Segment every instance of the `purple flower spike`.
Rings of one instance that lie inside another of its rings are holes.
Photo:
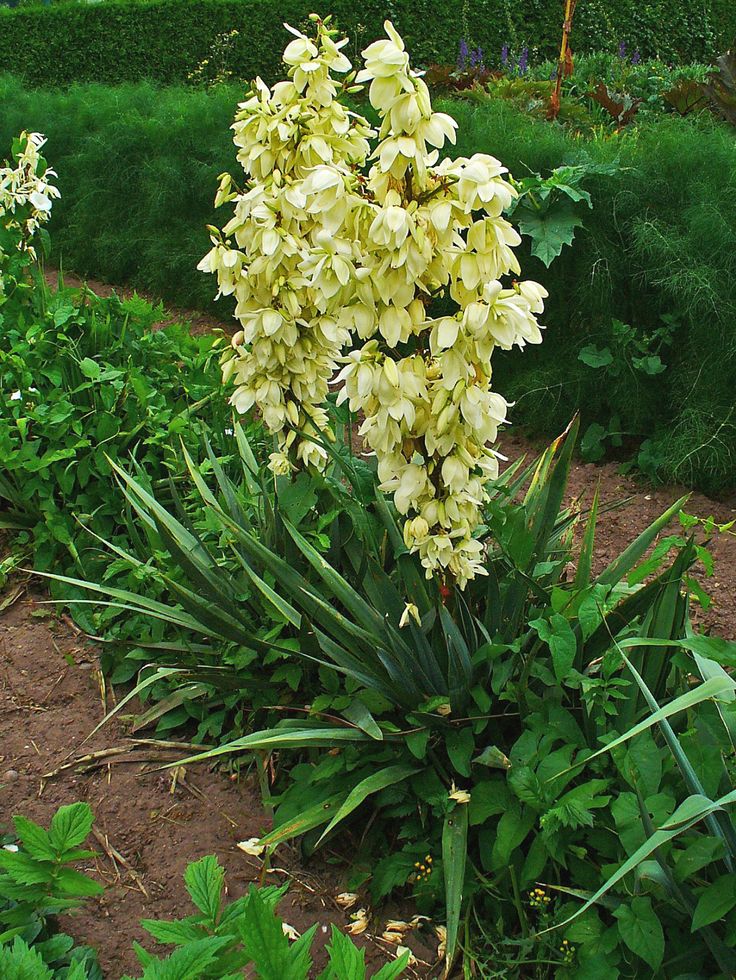
[[[618,55],[620,59],[626,59],[626,54],[627,47],[625,41],[620,41],[618,48]]]
[[[521,54],[518,64],[518,71],[519,75],[523,75],[526,73],[528,66],[529,51],[528,47],[524,47]]]
[[[507,67],[509,60],[509,48],[508,44],[503,44],[501,51],[501,63],[504,68]]]
[[[632,56],[631,61],[631,65],[638,65],[641,60],[641,56],[639,50],[637,49]]]
[[[461,39],[459,44],[458,67],[461,71],[467,67],[469,51],[467,43],[465,39]]]
[[[483,49],[479,46],[476,51],[476,63],[480,68],[484,67],[484,54]]]

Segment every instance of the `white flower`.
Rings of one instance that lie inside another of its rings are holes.
[[[351,923],[346,927],[346,931],[352,935],[359,935],[366,931],[369,924],[369,915],[367,909],[363,908],[350,915]]]
[[[344,909],[348,909],[355,905],[359,897],[356,893],[348,892],[337,894],[336,901],[339,906]]]
[[[449,795],[449,798],[460,804],[468,804],[471,799],[471,794],[464,790],[456,788],[453,783],[452,790]]]
[[[421,618],[418,607],[412,603],[407,603],[399,621],[399,628],[403,628],[413,619],[417,625],[421,626]]]
[[[237,847],[245,853],[252,856],[261,856],[265,849],[265,845],[262,845],[259,838],[254,837],[238,843]]]
[[[365,416],[359,433],[376,458],[378,479],[404,519],[403,540],[430,578],[437,576],[462,588],[474,577],[487,574],[485,542],[479,537],[489,480],[497,478],[499,455],[493,447],[510,406],[491,384],[494,349],[540,343],[544,288],[537,283],[513,280],[521,271],[515,251],[521,237],[503,215],[517,194],[502,163],[488,153],[439,161],[439,150],[455,138],[456,124],[450,115],[433,111],[428,87],[411,65],[403,41],[391,23],[385,22],[386,37],[367,46],[357,82],[370,82],[369,99],[379,118],[379,133],[339,103],[340,85],[334,75],[350,69],[340,40],[319,20],[314,37],[296,31],[284,54],[289,78],[271,87],[257,79],[232,128],[248,190],[235,195],[230,178],[221,178],[218,200],[233,202],[234,215],[221,232],[213,231],[212,248],[199,267],[217,276],[220,295],[233,294],[241,329],[222,358],[223,379],[234,384],[232,403],[240,413],[257,409],[277,442],[269,466],[280,477],[304,466],[324,469],[329,458],[321,443],[332,437],[323,405],[332,384],[339,400]],[[419,620],[413,604],[408,602],[399,625]],[[364,345],[343,356],[343,349],[360,342]]]

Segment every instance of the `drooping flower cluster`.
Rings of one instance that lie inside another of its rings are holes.
[[[359,293],[362,304],[370,313],[360,335],[369,339],[361,349],[353,351],[341,375],[352,410],[362,409],[367,418],[360,431],[377,456],[382,489],[393,492],[396,509],[405,516],[404,537],[408,549],[418,552],[428,575],[450,573],[461,587],[482,570],[482,544],[474,537],[487,496],[484,484],[498,473],[498,459],[492,447],[507,411],[507,402],[491,388],[491,358],[495,347],[509,348],[542,341],[536,314],[541,312],[546,291],[535,282],[502,282],[503,277],[521,272],[513,249],[521,239],[502,214],[516,194],[500,162],[487,154],[438,161],[438,151],[446,140],[454,142],[455,122],[448,116],[432,111],[429,93],[421,77],[412,71],[401,38],[387,22],[387,39],[369,45],[358,81],[370,81],[369,97],[383,120],[367,183],[376,209],[366,239],[365,265],[369,272]],[[437,299],[450,300],[456,312],[432,317]]]
[[[0,261],[12,251],[23,251],[27,258],[35,260],[36,256],[32,240],[41,225],[48,221],[54,199],[60,197],[60,192],[51,181],[58,175],[47,166],[40,152],[46,141],[41,134],[24,132],[13,142],[12,160],[0,169],[0,227],[4,230],[0,243]],[[2,287],[2,275],[0,271],[0,291]]]
[[[329,26],[318,20],[315,40],[297,32],[283,54],[290,78],[270,88],[259,78],[248,100],[242,103],[233,127],[238,159],[250,181],[242,193],[234,193],[229,175],[223,176],[216,202],[235,200],[235,215],[220,233],[212,234],[213,247],[198,268],[218,275],[219,295],[234,295],[241,328],[224,360],[224,378],[236,382],[232,403],[241,414],[256,404],[269,430],[278,437],[278,449],[270,463],[276,473],[288,473],[296,462],[323,466],[326,451],[311,439],[297,436],[328,434],[328,419],[323,407],[340,350],[350,341],[346,326],[339,322],[339,313],[352,298],[360,251],[361,214],[370,206],[361,196],[359,167],[367,158],[372,131],[365,120],[347,110],[338,100],[343,84],[334,76],[348,72],[351,66],[341,49],[348,41],[335,42]]]
[[[236,379],[233,403],[242,412],[257,404],[269,428],[279,436],[281,452],[272,458],[272,467],[283,473],[292,466],[295,429],[327,429],[327,420],[321,405],[341,345],[363,342],[344,359],[339,397],[366,418],[359,431],[377,459],[380,482],[403,516],[406,547],[418,553],[427,575],[452,576],[461,587],[482,570],[483,545],[475,536],[487,496],[485,483],[498,474],[498,458],[492,447],[509,406],[490,386],[493,350],[542,341],[537,318],[547,292],[537,284],[506,279],[521,272],[513,250],[521,239],[503,215],[516,193],[499,161],[486,154],[439,161],[439,150],[455,139],[456,124],[450,116],[433,111],[427,85],[411,68],[403,42],[389,21],[386,38],[367,47],[357,82],[370,82],[369,97],[382,123],[371,154],[367,124],[340,106],[331,72],[350,68],[328,30],[319,21],[316,41],[299,34],[284,53],[291,80],[269,89],[261,82],[236,119],[235,129],[240,161],[253,181],[248,191],[235,197],[225,177],[219,198],[236,200],[236,216],[222,232],[237,242],[213,238],[213,248],[200,267],[217,272],[221,293],[235,293],[242,331],[234,340],[234,355],[225,363],[225,374]],[[296,460],[320,463],[319,451],[306,440],[297,443]]]

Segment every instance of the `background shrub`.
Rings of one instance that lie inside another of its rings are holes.
[[[544,435],[559,431],[579,406],[590,456],[595,455],[596,436],[615,451],[618,431],[628,453],[648,436],[641,461],[653,476],[717,491],[733,485],[736,426],[732,394],[736,381],[736,151],[732,130],[705,117],[650,116],[630,132],[583,139],[562,128],[534,120],[499,99],[476,103],[455,100],[448,108],[459,121],[459,153],[490,152],[502,159],[519,178],[530,170],[546,172],[565,163],[618,164],[613,176],[591,176],[585,185],[592,194],[594,210],[585,209],[575,241],[548,270],[532,257],[522,258],[524,268],[550,290],[545,344],[518,357],[498,358],[498,387],[518,402],[512,417]],[[99,85],[74,86],[65,92],[27,89],[15,79],[0,80],[0,146],[25,126],[48,134],[47,157],[58,172],[62,197],[55,206],[51,228],[56,260],[68,269],[121,283],[129,282],[183,306],[217,310],[226,324],[232,311],[226,299],[214,304],[212,283],[194,268],[208,247],[206,224],[217,220],[212,203],[217,174],[236,168],[228,127],[242,86],[222,86],[206,91],[182,86],[160,87],[147,83],[110,88]],[[611,354],[612,362],[596,367],[578,358],[589,347]],[[641,358],[657,354],[665,370],[650,374]],[[664,328],[666,342],[660,348],[651,336]],[[616,322],[633,328],[628,334]]]
[[[311,0],[115,0],[105,3],[0,9],[0,71],[13,71],[34,84],[66,84],[76,81],[124,82],[146,77],[165,82],[182,81],[209,53],[214,37],[233,28],[241,31],[233,50],[235,73],[247,79],[259,73],[268,79],[275,75],[284,41],[283,20],[299,26],[315,6]],[[545,0],[448,0],[440,5],[427,0],[366,0],[358,5],[348,0],[332,0],[321,9],[334,13],[356,50],[382,33],[382,21],[389,15],[404,37],[417,65],[435,61],[454,62],[462,36],[474,47],[481,46],[489,63],[498,63],[502,45],[508,44],[516,54],[528,45],[533,60],[556,56],[562,20],[562,4]],[[736,8],[727,0],[704,0],[699,4],[681,4],[674,0],[620,0],[615,4],[592,0],[580,6],[575,20],[574,46],[576,51],[615,50],[622,41],[645,56],[684,61],[708,59],[727,45],[736,33]]]

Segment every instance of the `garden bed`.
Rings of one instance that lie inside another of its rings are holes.
[[[271,824],[255,784],[246,779],[235,783],[204,765],[189,768],[175,780],[173,771],[151,771],[158,764],[177,759],[177,754],[125,741],[123,725],[112,722],[87,742],[83,741],[111,705],[112,692],[101,686],[96,651],[65,617],[58,617],[31,586],[13,583],[0,599],[8,604],[0,616],[0,733],[3,813],[20,813],[46,825],[59,805],[80,799],[89,801],[95,814],[97,829],[109,845],[112,858],[98,837],[96,867],[87,869],[105,885],[105,893],[64,925],[76,939],[98,948],[105,977],[115,978],[136,965],[131,943],[145,938],[139,919],[184,916],[191,910],[181,877],[188,863],[205,854],[216,854],[226,869],[229,891],[236,896],[260,877],[261,861],[236,849],[237,842],[259,835]],[[599,484],[603,503],[629,501],[600,519],[595,561],[601,568],[680,495],[679,488],[649,488],[619,474],[615,464],[576,464],[571,468],[571,493],[590,497]],[[346,924],[347,918],[334,900],[342,888],[340,870],[319,859],[304,866],[296,849],[286,845],[277,852],[276,866],[284,870],[267,878],[292,884],[281,910],[288,922],[301,932],[315,922]],[[736,550],[733,537],[724,533],[711,543],[716,572],[704,584],[714,599],[710,609],[697,615],[703,625],[728,638],[736,636]],[[717,501],[694,493],[687,511],[725,524],[736,516],[736,494]],[[43,776],[81,756],[129,744],[131,753],[96,760],[91,771],[67,768],[48,780]],[[536,451],[524,438],[506,434],[501,446],[511,460]],[[368,961],[375,966],[386,958],[379,944],[367,938]],[[429,977],[431,950],[414,942],[417,955],[426,962],[416,975]],[[327,937],[327,928],[318,932],[320,947]],[[113,848],[129,863],[122,865]]]
[[[124,727],[114,721],[85,741],[111,703],[112,692],[101,682],[96,650],[65,616],[58,617],[31,584],[14,582],[0,597],[0,676],[0,806],[5,824],[10,815],[22,814],[46,826],[59,806],[80,800],[89,802],[95,815],[95,865],[83,868],[105,887],[104,893],[62,924],[76,941],[97,948],[104,977],[114,980],[139,968],[132,945],[135,940],[151,947],[151,940],[140,924],[141,918],[180,918],[191,914],[192,907],[181,877],[189,863],[206,854],[216,854],[226,871],[229,897],[237,897],[261,877],[262,861],[237,849],[237,842],[261,835],[271,825],[255,780],[232,781],[206,765],[156,772],[157,767],[181,757],[182,753],[126,741]],[[330,866],[331,852],[305,867],[296,848],[286,844],[278,852],[266,880],[272,884],[290,883],[289,893],[279,908],[285,920],[300,933],[319,922],[314,951],[321,950],[328,938],[331,922],[343,928],[349,920],[334,899],[342,891],[341,866]],[[366,947],[366,961],[375,969],[386,960],[389,947],[366,935],[358,944]],[[434,947],[412,942],[422,960],[433,960]],[[74,760],[97,754],[97,758],[74,766]],[[124,754],[101,755],[110,749],[125,749]]]

